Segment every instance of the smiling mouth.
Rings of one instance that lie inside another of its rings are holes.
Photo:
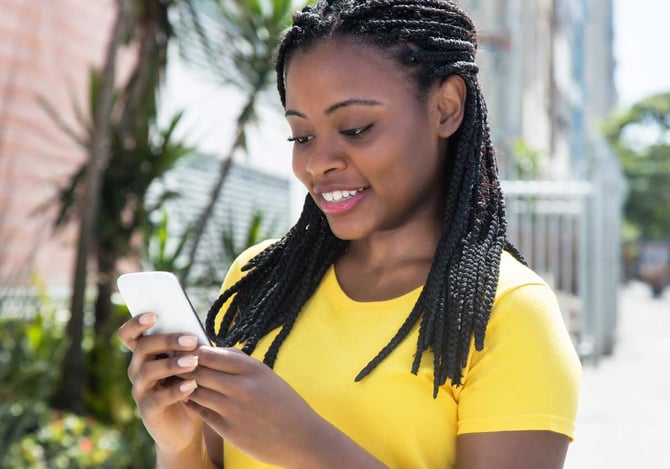
[[[349,191],[339,191],[325,192],[320,195],[328,202],[336,202],[349,199],[364,191],[366,188],[363,187],[358,189]]]

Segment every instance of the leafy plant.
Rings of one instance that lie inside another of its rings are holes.
[[[116,266],[119,259],[136,253],[133,244],[134,237],[141,232],[152,212],[159,209],[165,201],[177,195],[168,191],[160,195],[154,205],[148,206],[144,201],[149,188],[182,158],[192,152],[192,148],[175,139],[175,131],[182,117],[181,113],[176,114],[164,128],[158,128],[155,105],[154,93],[146,93],[138,106],[135,125],[128,128],[126,112],[130,104],[120,98],[125,95],[118,90],[114,95],[113,103],[115,111],[110,118],[110,157],[101,180],[99,207],[93,228],[93,246],[96,258],[97,276],[97,298],[94,306],[93,345],[84,361],[94,362],[107,360],[106,349],[112,345],[114,332],[121,322],[112,309],[111,296],[114,290],[113,281],[116,276]],[[55,227],[62,228],[78,216],[78,208],[83,202],[79,199],[90,162],[86,161],[78,168],[69,181],[57,194],[58,213],[55,222]],[[76,376],[84,384],[79,391],[82,395],[105,391],[104,387],[97,383],[100,366],[90,365],[86,368],[94,376]],[[91,70],[89,96],[92,110],[96,108],[101,83],[99,72]],[[67,378],[62,383],[61,396],[70,395],[73,377],[69,375],[72,371],[68,364],[63,373]],[[85,132],[91,132],[91,126],[80,109],[77,114],[82,120],[79,124]],[[94,136],[85,134],[79,143],[85,146]],[[77,135],[77,131],[61,123],[68,135]],[[57,112],[43,102],[46,110],[57,120]],[[82,346],[73,337],[70,352]],[[60,397],[60,405],[69,409],[69,400]],[[83,322],[83,318],[71,317],[70,324]],[[124,94],[129,94],[133,88],[129,84]],[[87,335],[85,329],[80,337]],[[106,380],[103,375],[98,380]]]
[[[0,381],[0,447],[6,445],[36,428],[43,415],[48,411],[48,405],[51,394],[60,377],[59,365],[62,359],[67,344],[62,323],[57,318],[58,310],[46,294],[45,287],[41,279],[35,277],[33,281],[42,307],[38,309],[34,317],[27,319],[17,318],[0,321]]]
[[[178,236],[172,236],[171,233],[168,212],[164,207],[160,212],[160,218],[158,223],[153,223],[150,218],[144,228],[142,264],[146,270],[160,270],[172,272],[179,275],[182,270],[190,267],[188,259],[184,256],[184,250],[190,238],[192,232],[192,228],[189,224]]]
[[[539,176],[541,162],[544,157],[544,153],[528,145],[526,141],[522,139],[518,139],[513,144],[512,150],[517,169],[517,178],[524,180],[530,180],[535,179]]]
[[[104,370],[104,392],[86,394],[87,407],[95,412],[87,417],[79,417],[73,414],[54,411],[51,407],[52,394],[61,377],[60,370],[67,342],[62,313],[49,297],[40,278],[35,277],[33,281],[40,305],[34,315],[9,319],[0,314],[0,397],[0,468],[107,467],[111,468],[150,467],[153,463],[153,444],[136,413],[130,392],[130,385],[125,375],[129,352],[116,341],[115,346],[107,349],[106,361],[95,364]],[[128,316],[125,307],[119,307],[118,314]],[[93,344],[90,330],[85,343]]]
[[[624,209],[629,235],[651,240],[663,240],[670,236],[670,163],[670,93],[662,93],[647,98],[635,104],[625,111],[616,114],[604,125],[605,135],[619,157],[628,187],[628,192]]]
[[[226,226],[222,233],[221,241],[225,258],[228,265],[245,250],[250,247],[255,245],[264,240],[277,236],[277,226],[276,222],[271,222],[264,230],[265,218],[264,213],[260,210],[255,210],[243,236],[241,244],[236,241],[235,228],[231,215]]]
[[[232,214],[229,215],[222,229],[218,232],[218,236],[215,240],[212,251],[205,262],[200,262],[198,266],[198,275],[194,275],[193,285],[200,287],[218,289],[227,270],[236,257],[248,248],[264,240],[279,237],[281,232],[280,228],[275,220],[268,221],[261,210],[255,210],[249,222],[244,226],[236,225]]]
[[[207,203],[196,218],[193,227],[193,236],[189,248],[189,268],[184,269],[180,278],[183,282],[187,278],[208,224],[231,167],[233,157],[240,151],[247,151],[247,131],[250,125],[257,122],[259,102],[266,91],[273,88],[275,81],[274,54],[280,42],[282,33],[290,24],[293,10],[306,3],[289,0],[205,0],[196,8],[190,8],[188,18],[192,18],[194,26],[181,33],[182,56],[214,75],[216,80],[237,89],[243,97],[243,104],[236,119],[232,142],[221,162],[217,178],[211,189]]]
[[[131,451],[132,443],[126,434],[119,430],[102,424],[90,418],[80,416],[70,413],[49,412],[43,420],[38,430],[25,436],[10,446],[4,456],[0,468],[28,467],[37,469],[66,468],[106,468],[113,469],[139,467],[149,467],[150,461],[138,461],[135,454]]]

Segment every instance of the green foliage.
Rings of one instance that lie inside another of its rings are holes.
[[[13,468],[22,467],[39,469],[64,468],[114,468],[133,467],[132,456],[128,450],[128,442],[119,431],[101,424],[91,419],[68,413],[51,412],[43,421],[38,430],[25,436],[9,448],[0,467]]]
[[[278,232],[276,223],[270,223],[264,230],[265,216],[261,210],[255,210],[244,234],[242,243],[236,243],[235,228],[231,215],[226,226],[222,233],[221,241],[223,249],[223,253],[229,264],[243,252],[248,248],[255,245],[264,240],[276,237]]]
[[[97,245],[114,246],[117,256],[130,254],[130,238],[145,224],[150,212],[159,209],[165,200],[177,196],[166,191],[152,207],[145,207],[143,201],[150,186],[159,179],[182,158],[193,152],[193,148],[176,139],[175,132],[182,117],[181,112],[174,115],[165,128],[157,128],[154,105],[149,103],[140,107],[141,114],[138,119],[141,123],[130,138],[122,126],[121,110],[117,110],[112,117],[110,159],[103,174],[99,213],[95,227]],[[59,211],[54,224],[58,227],[65,226],[76,214],[76,198],[81,189],[88,166],[85,161],[72,176],[68,184],[61,188],[58,195]],[[94,109],[100,85],[100,72],[92,68],[90,75],[89,99]],[[90,120],[83,117],[79,127],[85,130],[84,145],[92,139]],[[77,131],[62,124],[67,134],[71,136],[77,135]],[[45,109],[56,119],[57,113],[44,102]],[[117,90],[115,94],[115,106],[121,93]],[[76,107],[76,115],[83,116],[82,111]],[[147,100],[153,103],[153,95]]]
[[[293,10],[306,3],[289,0],[204,0],[196,5],[184,3],[186,7],[176,28],[180,41],[182,57],[213,75],[216,81],[236,87],[243,97],[243,103],[237,117],[233,139],[229,149],[222,160],[218,176],[210,192],[209,200],[195,220],[193,238],[188,255],[189,262],[193,264],[199,246],[228,174],[232,158],[240,151],[247,152],[247,131],[250,125],[257,122],[258,102],[267,90],[274,89],[275,79],[274,54],[280,43],[283,32],[290,26]],[[190,268],[186,268],[180,278],[184,281],[188,276]]]
[[[629,224],[629,231],[636,230],[640,237],[652,240],[662,240],[670,236],[670,164],[670,93],[662,93],[645,99],[626,110],[613,116],[605,125],[605,135],[619,157],[628,185],[628,196],[624,208],[626,220]]]
[[[38,294],[43,306],[38,310],[35,316],[29,319],[5,319],[0,322],[0,384],[0,447],[14,441],[25,433],[35,428],[47,410],[50,395],[59,378],[59,364],[67,345],[62,324],[57,321],[57,310],[45,293],[44,286],[39,279],[35,279]]]
[[[134,417],[135,406],[131,398],[131,385],[128,379],[126,371],[129,363],[130,356],[128,351],[118,338],[117,334],[113,334],[106,342],[100,337],[94,338],[91,330],[87,330],[87,336],[85,342],[90,347],[85,347],[86,357],[85,368],[89,381],[84,391],[84,398],[85,406],[89,413],[104,422],[124,425],[129,423]],[[120,324],[129,318],[127,308],[115,305],[113,309],[114,323]]]
[[[88,417],[81,417],[51,410],[50,400],[60,378],[61,363],[67,343],[61,312],[45,293],[44,284],[38,279],[33,280],[41,305],[34,316],[7,319],[0,310],[0,399],[0,468],[68,468],[89,467],[116,468],[151,467],[154,463],[153,443],[136,414],[126,373],[129,354],[115,337],[105,351],[105,359],[94,364],[102,370],[99,392],[87,394],[87,407],[92,411]],[[119,307],[117,314],[127,317],[128,313],[125,307]],[[88,339],[92,338],[89,330]]]
[[[540,151],[531,147],[522,139],[517,139],[513,144],[512,149],[517,169],[517,178],[524,180],[530,180],[537,179],[539,173],[541,160],[546,156]]]
[[[237,130],[231,153],[238,149],[247,150],[246,128],[257,121],[257,102],[260,95],[268,90],[274,90],[275,78],[274,55],[284,31],[290,26],[293,11],[306,3],[289,0],[205,0],[183,12],[181,22],[176,25],[182,57],[210,75],[214,81],[235,87],[244,97],[244,103],[237,118]],[[184,4],[183,9],[189,5]]]
[[[149,206],[144,202],[149,188],[182,158],[194,151],[175,137],[175,132],[182,117],[182,113],[176,113],[164,128],[158,128],[154,89],[138,96],[134,94],[134,80],[130,80],[125,89],[114,91],[113,111],[109,121],[110,143],[109,160],[102,175],[98,209],[93,228],[93,247],[97,260],[98,298],[95,304],[94,325],[96,335],[92,337],[89,330],[85,330],[93,344],[87,355],[86,389],[81,390],[89,404],[94,406],[90,410],[99,414],[106,412],[105,419],[113,419],[109,412],[127,410],[116,406],[114,399],[119,381],[109,381],[107,366],[123,366],[123,363],[115,361],[116,355],[107,353],[107,349],[118,345],[110,342],[113,331],[127,318],[111,311],[110,296],[113,290],[113,280],[116,276],[116,264],[120,258],[135,254],[133,240],[148,222],[151,213],[159,209],[166,200],[177,195],[170,192],[161,193],[154,205]],[[56,227],[63,227],[79,215],[84,184],[90,161],[86,160],[57,194],[58,213],[54,223]],[[79,131],[58,120],[58,113],[43,101],[43,107],[73,139],[79,136],[79,143],[87,147],[93,140],[93,117],[76,108]],[[90,71],[89,98],[91,109],[95,110],[98,105],[101,83],[100,73],[94,69]],[[62,382],[63,388],[70,386],[70,380]],[[60,404],[67,407],[69,401]],[[72,347],[81,347],[73,342]],[[130,97],[136,98],[132,104]],[[105,396],[110,400],[102,401]]]
[[[276,221],[268,221],[261,210],[255,210],[247,226],[236,226],[231,213],[217,240],[220,244],[220,249],[215,250],[201,265],[202,271],[192,282],[195,286],[219,288],[221,280],[234,259],[246,249],[264,240],[279,237],[281,232]]]
[[[274,80],[270,73],[274,71],[273,55],[283,33],[290,25],[293,11],[306,3],[287,0],[204,0],[195,5],[181,4],[181,20],[176,26],[183,58],[209,72],[216,81],[231,84],[243,91],[247,91],[256,86],[259,80]]]
[[[178,275],[185,269],[191,267],[184,255],[184,250],[190,238],[192,231],[191,226],[187,226],[180,235],[175,237],[170,235],[175,231],[169,229],[169,218],[167,210],[163,208],[160,213],[160,218],[158,223],[153,223],[150,218],[144,228],[142,264],[145,270],[159,270],[172,272]]]

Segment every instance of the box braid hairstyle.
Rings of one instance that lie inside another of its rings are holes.
[[[430,348],[434,355],[434,396],[449,377],[453,385],[460,385],[472,335],[477,350],[483,349],[485,332],[497,286],[501,253],[504,247],[523,262],[517,250],[507,242],[504,203],[487,122],[487,111],[476,76],[479,67],[475,64],[476,34],[472,20],[458,7],[449,0],[320,0],[317,4],[294,14],[293,25],[286,33],[278,49],[276,67],[279,95],[285,107],[285,72],[292,53],[323,41],[346,38],[374,47],[392,59],[416,82],[419,100],[435,84],[454,74],[461,76],[467,87],[464,119],[460,128],[450,139],[447,158],[445,201],[441,235],[427,280],[416,303],[397,333],[355,377],[356,381],[363,379],[419,324],[417,349],[411,372],[417,374],[423,353]],[[277,327],[281,328],[264,357],[264,362],[272,368],[279,348],[290,332],[303,305],[313,293],[327,270],[346,249],[348,242],[336,238],[319,208],[308,194],[300,219],[284,237],[253,258],[242,269],[247,274],[216,300],[207,316],[207,332],[219,346],[228,346],[243,343],[243,352],[252,353],[261,337]],[[224,303],[232,298],[218,331],[214,329],[215,319]]]

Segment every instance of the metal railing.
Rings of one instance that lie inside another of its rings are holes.
[[[573,181],[503,181],[502,186],[506,198],[509,239],[522,253],[532,268],[547,281],[557,294],[564,319],[580,357],[597,361],[601,356],[611,354],[614,348],[618,311],[618,293],[620,285],[620,237],[622,193],[597,182]]]

